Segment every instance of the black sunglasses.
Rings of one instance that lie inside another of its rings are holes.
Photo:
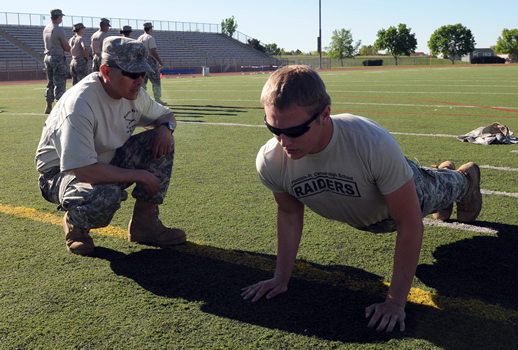
[[[264,122],[269,130],[274,134],[278,136],[282,134],[290,138],[297,138],[307,133],[310,129],[309,124],[311,124],[314,120],[318,118],[323,111],[321,111],[312,116],[309,120],[300,125],[288,128],[282,129],[276,128],[268,124],[266,120],[266,113],[264,118]]]
[[[134,80],[138,79],[140,77],[145,78],[147,73],[145,72],[136,72],[136,73],[124,71],[125,70],[121,70],[121,74],[124,76],[128,77]]]

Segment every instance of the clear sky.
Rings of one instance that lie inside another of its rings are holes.
[[[113,1],[108,0],[70,1],[49,1],[23,0],[25,1],[3,1],[0,11],[7,12],[46,14],[53,8],[60,8],[66,15],[99,17],[208,23],[220,24],[223,19],[234,16],[237,23],[239,32],[258,39],[264,44],[275,43],[287,51],[299,49],[304,52],[317,50],[317,40],[319,29],[319,0],[270,0],[254,1],[232,0],[193,0],[187,1],[165,0],[137,1],[133,0]],[[444,25],[460,23],[470,29],[475,37],[476,47],[483,48],[495,45],[504,28],[518,28],[518,0],[487,1],[483,0],[445,0],[421,1],[400,0],[396,1],[384,0],[345,1],[341,0],[321,0],[322,46],[326,47],[330,43],[333,29],[350,29],[355,41],[361,40],[362,44],[369,45],[374,43],[378,30],[404,23],[416,34],[418,44],[417,51],[429,53],[427,42],[434,31]],[[0,13],[0,23],[5,23],[5,14]]]

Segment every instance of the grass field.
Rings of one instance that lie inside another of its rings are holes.
[[[454,218],[447,226],[426,225],[420,262],[407,307],[406,332],[380,333],[368,328],[364,307],[383,300],[390,282],[395,234],[370,234],[319,217],[307,209],[304,234],[295,271],[287,293],[254,303],[240,299],[240,288],[272,276],[276,253],[276,208],[271,194],[260,183],[255,171],[255,153],[272,136],[263,126],[263,112],[258,98],[268,74],[163,79],[163,93],[180,122],[175,133],[177,149],[170,191],[160,212],[164,223],[185,229],[189,242],[167,250],[127,242],[124,238],[134,199],[127,199],[108,228],[92,234],[97,249],[92,257],[77,256],[66,252],[60,211],[40,197],[33,160],[44,121],[44,84],[0,85],[0,269],[0,349],[460,349],[518,349],[518,170],[517,145],[483,146],[460,142],[453,137],[497,121],[518,132],[518,66],[492,67],[467,67],[376,69],[320,72],[333,100],[333,114],[347,112],[371,118],[393,133],[407,156],[427,166],[451,159],[457,166],[472,160],[481,165],[484,206],[476,224],[458,227]]]

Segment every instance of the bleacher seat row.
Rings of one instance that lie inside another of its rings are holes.
[[[182,32],[153,30],[153,35],[157,44],[158,52],[168,69],[172,69],[180,62],[199,62],[203,65],[209,65],[217,60],[247,60],[248,64],[259,64],[272,58],[261,52],[253,49],[234,39],[219,33],[195,32]],[[0,61],[43,61],[44,46],[42,36],[43,26],[0,25]],[[90,47],[90,37],[97,29],[87,28],[84,35],[85,43]],[[69,39],[74,35],[71,27],[63,27]],[[140,29],[134,29],[132,37],[136,39],[144,32]],[[120,36],[118,29],[110,28],[108,35]],[[9,38],[14,38],[14,43],[9,41]],[[68,54],[66,59],[71,60]]]

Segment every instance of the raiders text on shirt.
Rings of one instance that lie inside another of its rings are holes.
[[[330,192],[344,196],[357,197],[361,197],[356,183],[348,176],[340,174],[323,172],[316,172],[316,173],[303,176],[292,182],[292,188],[293,192],[297,198],[302,198],[318,194],[324,192]]]

